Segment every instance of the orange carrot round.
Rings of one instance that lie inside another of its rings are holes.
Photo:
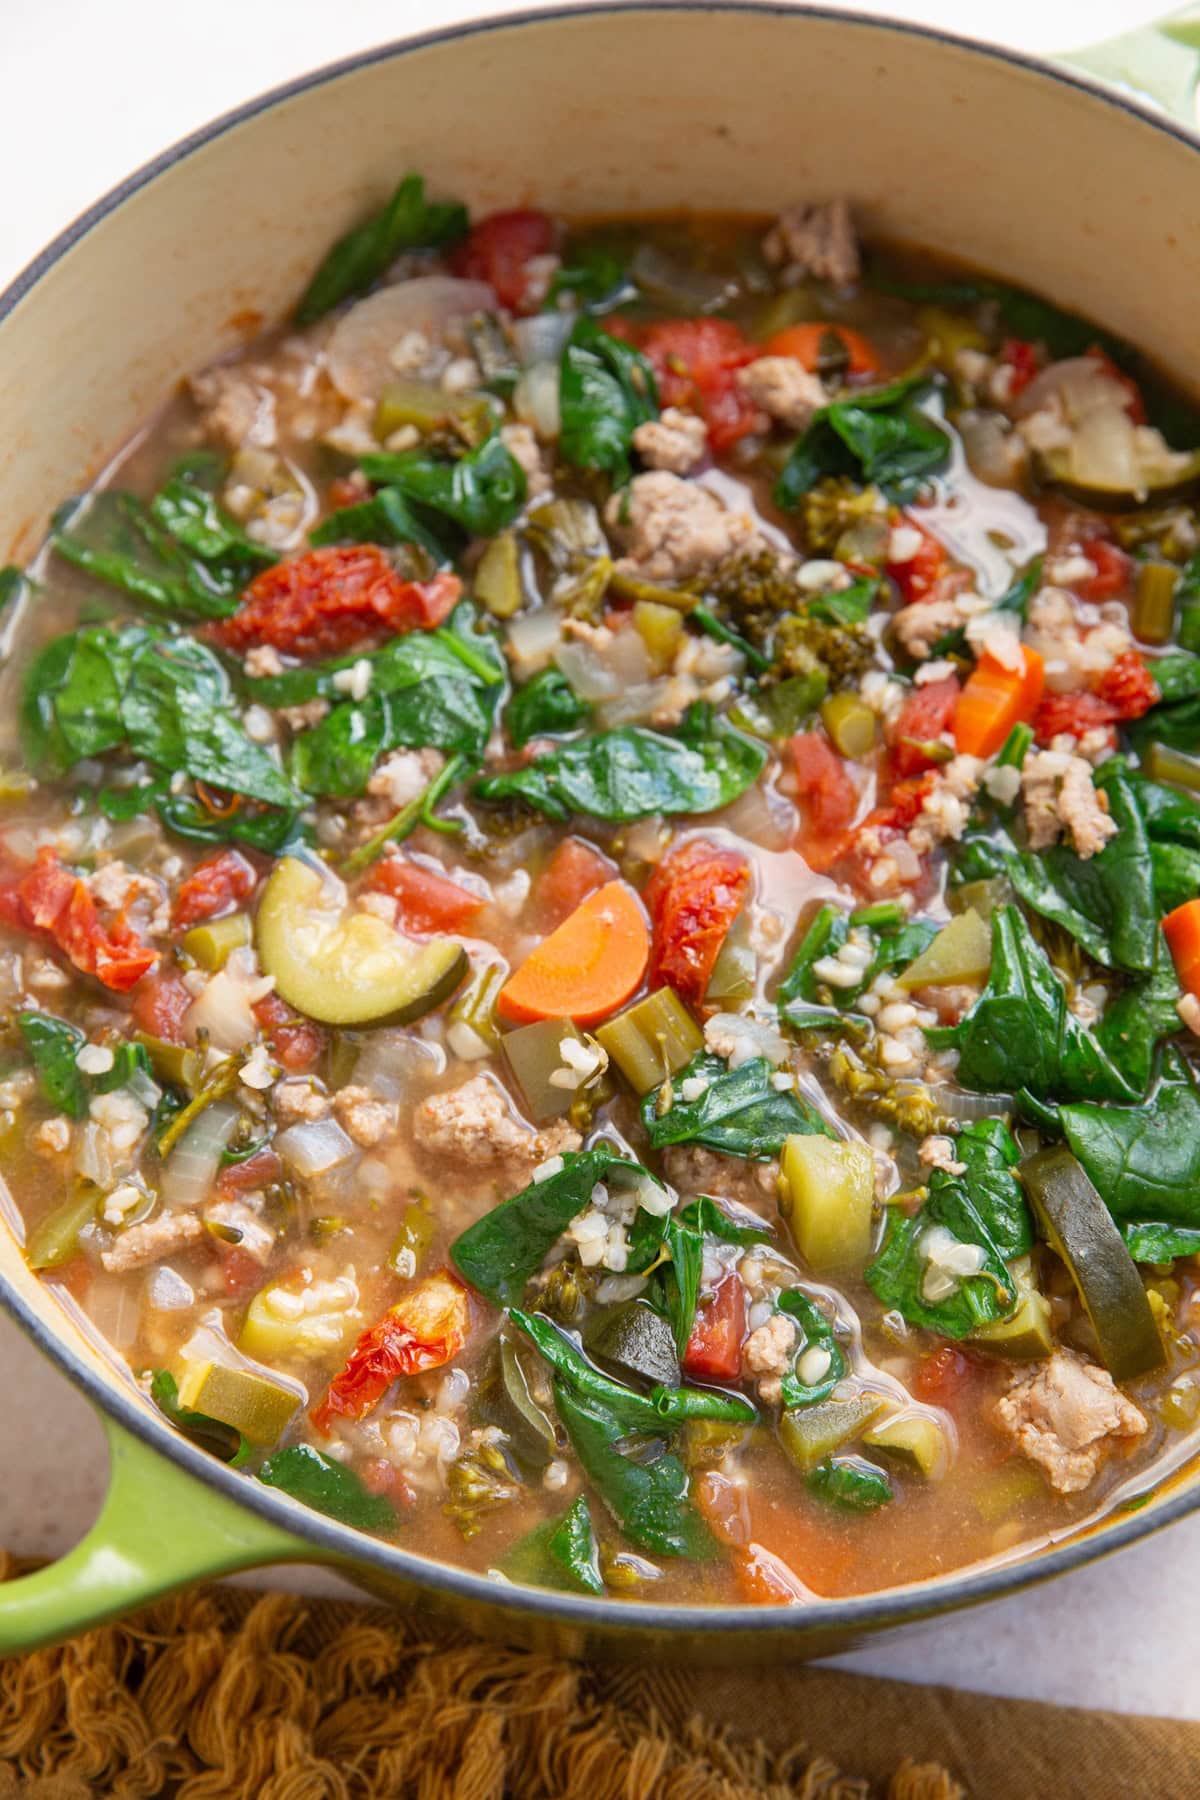
[[[878,359],[871,344],[862,334],[848,327],[820,321],[796,324],[775,333],[764,345],[764,355],[797,358],[810,373],[816,370],[821,355],[822,341],[831,334],[840,340],[849,355],[849,373],[860,375],[876,373],[879,367]]]
[[[636,991],[644,976],[651,947],[646,915],[634,890],[622,881],[610,881],[587,897],[564,922],[546,937],[507,981],[497,997],[497,1010],[507,1022],[528,1023],[550,1018],[570,1019],[581,1025],[595,1023],[612,1013]]]
[[[1200,995],[1200,899],[1194,899],[1179,906],[1163,918],[1162,926],[1181,986],[1192,995]]]
[[[1043,658],[1029,646],[1021,646],[1021,667],[1009,667],[985,648],[956,702],[953,730],[958,752],[986,758],[998,752],[1015,724],[1031,721],[1040,702],[1044,685]]]

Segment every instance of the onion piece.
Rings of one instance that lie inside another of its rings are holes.
[[[398,1101],[415,1078],[433,1078],[443,1071],[446,1059],[441,1047],[401,1030],[382,1029],[371,1032],[364,1048],[354,1063],[353,1078],[355,1085],[367,1086],[378,1098]]]
[[[331,377],[338,390],[349,399],[373,399],[397,372],[391,358],[394,350],[410,332],[420,332],[435,346],[443,345],[449,325],[479,312],[496,309],[495,291],[486,283],[443,276],[425,276],[397,283],[356,304],[339,322],[329,341],[328,360]]]
[[[617,672],[593,645],[577,640],[558,643],[552,659],[559,670],[581,698],[590,703],[613,698],[620,692],[621,684]]]
[[[555,648],[559,644],[564,614],[555,607],[543,606],[514,619],[507,629],[507,645],[523,679],[527,679],[547,666],[553,659]]]
[[[576,317],[573,313],[555,310],[540,313],[515,321],[509,330],[523,368],[540,363],[557,363],[574,326]]]
[[[287,1167],[296,1175],[308,1179],[342,1166],[358,1154],[356,1146],[339,1124],[332,1117],[303,1122],[289,1128],[274,1139],[273,1147]]]
[[[518,419],[532,428],[540,440],[552,440],[558,437],[561,427],[560,390],[560,372],[557,362],[539,361],[526,368],[518,380],[513,393],[513,407]]]
[[[1017,1104],[1013,1095],[1007,1093],[975,1094],[940,1086],[933,1090],[939,1111],[947,1117],[964,1124],[991,1118],[1012,1119]]]
[[[186,1208],[198,1206],[208,1199],[221,1163],[222,1154],[232,1138],[238,1124],[239,1110],[231,1101],[218,1101],[205,1108],[188,1128],[169,1155],[160,1193],[165,1205],[172,1208]]]

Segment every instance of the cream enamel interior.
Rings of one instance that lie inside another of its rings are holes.
[[[433,191],[463,196],[476,209],[534,201],[558,212],[650,212],[685,208],[763,210],[804,195],[850,194],[866,228],[938,247],[1041,290],[1148,347],[1200,391],[1193,299],[1200,286],[1200,155],[1196,146],[1092,91],[1015,62],[882,22],[731,7],[707,10],[631,9],[508,22],[385,55],[265,105],[167,163],[58,255],[0,323],[0,561],[30,554],[60,498],[86,484],[186,372],[242,342],[250,312],[268,321],[285,313],[333,235],[382,198],[405,168],[423,169]],[[111,1386],[122,1379],[28,1270],[7,1231],[0,1231],[0,1271],[28,1309]]]

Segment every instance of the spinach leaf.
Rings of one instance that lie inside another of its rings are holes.
[[[608,473],[618,485],[629,479],[632,436],[638,426],[658,416],[658,393],[653,368],[635,347],[609,334],[586,315],[577,321],[562,354],[560,376],[561,436],[558,444],[564,461],[583,470],[599,470]]]
[[[291,807],[299,798],[269,752],[249,738],[238,724],[228,677],[216,655],[196,639],[167,636],[139,625],[116,632],[104,627],[86,627],[51,643],[27,671],[20,716],[23,747],[28,760],[41,774],[64,775],[79,759],[125,748],[169,774],[179,773],[271,806]]]
[[[772,1083],[773,1067],[764,1057],[751,1058],[733,1070],[719,1057],[702,1051],[668,1086],[676,1095],[683,1082],[699,1078],[708,1084],[696,1101],[675,1100],[669,1109],[658,1111],[667,1083],[649,1092],[642,1101],[642,1122],[654,1149],[676,1144],[694,1143],[724,1154],[765,1162],[779,1155],[787,1135],[830,1132],[818,1114],[792,1090],[776,1091]]]
[[[381,487],[371,498],[333,511],[308,536],[313,547],[349,543],[373,543],[386,546],[414,544],[424,551],[438,564],[447,560],[448,547],[418,515],[397,487]]]
[[[818,1002],[819,983],[813,972],[813,965],[824,958],[835,956],[845,943],[849,933],[849,914],[844,909],[825,902],[814,915],[777,990],[776,1001],[781,1009],[796,1001],[814,1004]]]
[[[883,1306],[898,1310],[908,1322],[960,1339],[981,1325],[1003,1319],[1013,1311],[1018,1294],[1005,1263],[1033,1247],[1033,1229],[1023,1191],[1014,1172],[1020,1153],[1003,1121],[991,1119],[965,1126],[955,1140],[955,1158],[967,1165],[960,1175],[936,1168],[930,1172],[928,1201],[911,1217],[890,1208],[882,1248],[864,1278]],[[951,1291],[943,1294],[929,1258],[929,1235],[940,1227],[958,1244],[982,1252],[977,1273],[960,1278]]]
[[[1070,1147],[1120,1226],[1139,1224],[1189,1228],[1200,1227],[1200,1096],[1186,1061],[1175,1048],[1164,1051],[1161,1076],[1149,1097],[1135,1108],[1083,1103],[1061,1107],[1060,1124]]]
[[[556,1410],[585,1473],[631,1543],[655,1554],[706,1560],[715,1554],[716,1546],[689,1496],[689,1478],[683,1462],[668,1448],[674,1425],[655,1410],[653,1396],[641,1396],[600,1374],[548,1320],[513,1312],[513,1319],[555,1369],[552,1386]],[[726,1411],[709,1415],[745,1421],[753,1409],[726,1396],[704,1396],[691,1389],[697,1398],[725,1403]]]
[[[586,1497],[580,1494],[565,1514],[533,1529],[507,1552],[500,1565],[502,1572],[515,1581],[534,1586],[603,1595],[604,1584],[600,1571],[598,1546]]]
[[[298,1443],[276,1452],[266,1460],[258,1473],[258,1479],[268,1486],[279,1489],[312,1508],[345,1524],[368,1531],[389,1531],[397,1525],[395,1510],[385,1498],[370,1493],[352,1469],[325,1456],[308,1443]]]
[[[808,1473],[805,1484],[809,1492],[822,1501],[841,1510],[859,1513],[875,1510],[894,1499],[894,1492],[889,1478],[884,1471],[864,1458],[840,1456],[826,1458]]]
[[[709,1196],[702,1195],[680,1208],[675,1216],[683,1224],[699,1233],[701,1237],[712,1237],[719,1241],[744,1247],[770,1240],[773,1234],[771,1228],[753,1211],[738,1207],[730,1202],[720,1202]]]
[[[728,726],[702,705],[690,708],[674,737],[636,726],[617,727],[561,746],[538,757],[525,768],[479,781],[474,792],[485,801],[518,800],[555,820],[565,820],[573,812],[622,823],[653,814],[705,814],[728,804],[758,779],[767,759],[767,748]]]
[[[669,1262],[657,1271],[657,1282],[662,1298],[662,1309],[671,1324],[677,1353],[682,1360],[686,1350],[696,1313],[702,1277],[704,1244],[702,1231],[675,1216],[669,1216],[665,1223],[664,1241],[670,1256]]]
[[[224,619],[237,610],[242,590],[258,571],[276,562],[275,552],[249,539],[204,483],[198,466],[184,464],[147,505],[129,492],[104,493],[88,503],[85,510],[60,509],[52,542],[56,551],[76,566],[143,605],[182,618]]]
[[[455,202],[437,203],[426,200],[423,177],[411,172],[402,180],[385,206],[340,238],[319,265],[296,310],[296,321],[303,326],[312,323],[348,297],[362,293],[380,279],[402,251],[419,248],[438,248],[464,236],[469,226],[466,208]]]
[[[872,577],[857,577],[848,587],[816,596],[803,610],[805,614],[824,623],[844,628],[864,624],[870,615],[879,591],[879,581]]]
[[[166,829],[190,841],[209,843],[244,843],[271,856],[281,856],[312,841],[311,828],[303,823],[300,810],[242,807],[224,817],[214,815],[198,801],[185,794],[172,795],[167,784],[152,784],[148,800]],[[107,816],[114,816],[106,803],[116,791],[126,795],[137,790],[108,790],[102,791],[98,799]]]
[[[152,1399],[164,1416],[184,1435],[231,1466],[240,1466],[249,1458],[252,1446],[235,1427],[197,1411],[179,1406],[177,1383],[173,1375],[165,1369],[153,1371],[150,1390]]]
[[[875,391],[834,402],[818,411],[792,450],[774,488],[775,502],[785,510],[794,509],[818,480],[825,476],[847,476],[880,487],[891,500],[909,499],[949,458],[952,440],[919,406],[918,401],[931,385],[926,373],[902,378]]]
[[[557,311],[560,295],[573,294],[582,311],[597,317],[639,299],[639,290],[627,274],[624,259],[608,246],[600,244],[583,244],[576,247],[554,274],[542,311]]]
[[[1174,1227],[1162,1224],[1138,1224],[1125,1226],[1123,1235],[1131,1256],[1135,1262],[1164,1265],[1179,1257],[1200,1254],[1200,1225],[1193,1227]]]
[[[1177,1006],[1181,993],[1171,956],[1160,929],[1156,935],[1155,957],[1149,973],[1132,982],[1108,1005],[1095,1033],[1103,1051],[1137,1091],[1144,1091],[1151,1075],[1155,1050],[1162,1039],[1174,1035],[1181,1027]]]
[[[906,920],[880,927],[869,924],[865,916],[849,913],[826,902],[814,915],[777,990],[776,1001],[784,1020],[798,1029],[812,1029],[814,1009],[830,1004],[840,1009],[849,1008],[880,974],[906,966],[925,950],[940,928],[930,920]],[[863,968],[860,979],[848,988],[827,988],[814,974],[814,966],[823,959],[836,956],[849,937],[851,928],[868,933],[872,942],[871,960]]]
[[[88,1112],[87,1084],[76,1062],[77,1054],[87,1040],[84,1033],[71,1023],[53,1016],[33,1011],[23,1011],[17,1014],[17,1024],[35,1070],[42,1096],[60,1112],[74,1119],[82,1119]]]
[[[30,585],[27,577],[21,568],[11,564],[0,567],[0,613],[6,612],[23,595]]]
[[[1126,728],[1131,742],[1141,751],[1154,741],[1188,752],[1200,748],[1200,657],[1183,651],[1156,657],[1151,669],[1161,694],[1161,701]]]
[[[1200,850],[1186,844],[1151,842],[1151,859],[1156,897],[1160,912],[1164,915],[1200,894]]]
[[[1200,801],[1193,795],[1164,783],[1153,780],[1137,771],[1127,771],[1126,777],[1142,813],[1149,836],[1153,841],[1175,843],[1200,849]]]
[[[846,1373],[846,1359],[834,1333],[832,1322],[813,1298],[801,1289],[790,1289],[780,1294],[776,1306],[799,1327],[792,1368],[782,1378],[782,1400],[785,1408],[805,1407],[826,1398]],[[807,1384],[801,1377],[795,1365],[811,1349],[825,1350],[830,1358],[827,1372],[818,1380]]]
[[[471,536],[491,537],[513,522],[525,501],[527,489],[526,476],[497,433],[493,434],[477,447],[452,460],[420,448],[398,453],[381,452],[364,456],[359,464],[372,482],[398,490],[403,497],[454,523]]]
[[[578,695],[563,675],[556,668],[547,668],[514,693],[505,710],[504,721],[510,741],[515,748],[521,748],[533,738],[567,733],[587,723],[592,711],[591,706]]]
[[[637,1179],[648,1176],[642,1165],[623,1156],[611,1146],[599,1145],[589,1150],[564,1154],[562,1169],[506,1199],[465,1230],[450,1246],[450,1258],[462,1277],[495,1305],[511,1305],[519,1300],[531,1275],[537,1271],[571,1221],[588,1206],[593,1187],[621,1171]]]
[[[1065,987],[1014,905],[998,907],[992,917],[992,962],[987,986],[960,1025],[929,1036],[931,1042],[957,1044],[960,1054],[956,1075],[962,1085],[976,1092],[1028,1092],[1037,1100],[1089,1098],[1131,1101],[1138,1096],[1093,1034],[1067,1009]]]
[[[626,1430],[657,1432],[666,1424],[678,1424],[692,1418],[708,1418],[734,1423],[753,1424],[758,1414],[746,1397],[712,1390],[654,1385],[645,1395],[608,1376],[588,1360],[572,1339],[542,1314],[528,1315],[513,1307],[509,1316],[556,1372],[582,1394],[603,1404]]]
[[[1147,972],[1153,964],[1158,914],[1148,835],[1132,784],[1121,765],[1103,767],[1094,778],[1095,788],[1107,797],[1109,812],[1119,830],[1098,853],[1085,860],[1063,843],[1042,850],[1015,854],[1007,861],[1007,871],[1017,893],[1030,909],[1062,926],[1096,961],[1132,972]]]

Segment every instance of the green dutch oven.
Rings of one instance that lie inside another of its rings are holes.
[[[281,88],[223,118],[146,166],[69,228],[0,299],[0,491],[9,541],[0,540],[0,562],[30,555],[60,494],[81,489],[187,371],[235,348],[246,332],[285,314],[328,242],[411,166],[480,210],[532,201],[565,214],[703,209],[768,211],[803,195],[850,194],[868,230],[945,249],[1094,315],[1200,385],[1194,297],[1200,289],[1200,141],[1191,133],[1199,26],[1178,22],[1112,42],[1058,67],[905,24],[775,4],[588,5],[467,24],[371,52]],[[998,1596],[1118,1548],[1200,1505],[1200,1471],[1177,1470],[1142,1509],[1072,1533],[1032,1555],[869,1596],[794,1607],[685,1607],[598,1601],[502,1585],[339,1525],[217,1463],[170,1431],[64,1296],[32,1277],[21,1258],[17,1210],[0,1227],[0,1300],[101,1411],[111,1450],[111,1483],[100,1518],[78,1547],[54,1565],[0,1587],[0,1652],[17,1652],[63,1637],[197,1579],[278,1563],[321,1563],[394,1600],[415,1601],[495,1634],[556,1651],[732,1661],[830,1654],[872,1633]]]

